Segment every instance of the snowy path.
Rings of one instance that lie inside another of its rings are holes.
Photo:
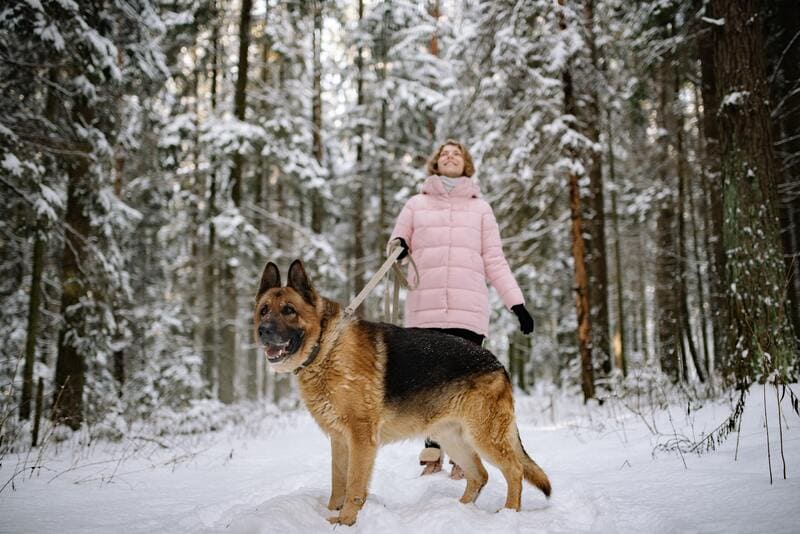
[[[572,423],[545,424],[540,402],[529,397],[518,400],[521,435],[529,453],[550,474],[554,496],[548,501],[530,484],[523,488],[522,512],[499,511],[505,499],[505,484],[500,472],[488,465],[490,480],[474,506],[457,503],[465,482],[450,480],[445,473],[420,478],[417,460],[420,443],[408,442],[387,446],[379,452],[368,500],[354,528],[338,527],[334,531],[374,533],[439,532],[451,534],[465,532],[598,532],[743,532],[800,533],[800,417],[785,411],[784,441],[788,480],[782,480],[774,409],[769,410],[775,484],[769,485],[762,407],[754,394],[745,413],[737,463],[733,461],[736,437],[729,439],[715,453],[683,456],[687,467],[676,452],[652,453],[657,440],[637,416],[612,417],[595,406],[591,425],[585,408],[583,417],[568,417]],[[65,532],[107,533],[182,532],[286,533],[334,532],[326,520],[330,462],[327,440],[306,415],[281,418],[281,429],[249,437],[235,429],[194,440],[197,453],[190,460],[161,465],[178,453],[169,449],[122,462],[90,463],[120,457],[119,445],[94,451],[90,457],[79,459],[77,469],[64,472],[75,460],[73,450],[64,450],[44,462],[45,468],[32,478],[17,477],[14,492],[7,488],[0,496],[0,532],[26,533]],[[712,430],[728,414],[727,407],[710,405],[692,414],[693,424],[688,424],[685,410],[673,407],[671,413],[679,430],[688,435]],[[18,458],[6,456],[0,469],[0,485],[10,478]],[[672,426],[664,413],[657,422],[662,433]]]

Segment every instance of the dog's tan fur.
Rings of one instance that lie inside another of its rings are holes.
[[[297,372],[301,396],[315,420],[331,440],[332,460],[332,488],[328,508],[341,511],[331,522],[352,525],[367,496],[368,485],[378,447],[386,443],[418,436],[432,436],[465,472],[467,482],[461,503],[473,502],[489,478],[480,457],[496,465],[509,483],[505,507],[519,510],[523,477],[550,496],[550,483],[546,475],[524,452],[516,426],[511,385],[504,370],[453,380],[439,388],[422,391],[400,400],[388,401],[384,390],[388,354],[384,339],[375,333],[374,323],[346,317],[338,304],[318,296],[310,285],[299,262],[295,262],[290,270],[288,287],[281,287],[274,265],[265,269],[254,312],[255,338],[259,342],[259,327],[270,319],[280,326],[302,333],[302,343],[297,351],[273,367],[278,372]],[[317,343],[320,351],[313,361],[303,367]],[[289,305],[296,314],[283,314]]]

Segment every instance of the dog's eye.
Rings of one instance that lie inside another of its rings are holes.
[[[266,305],[264,307],[263,305],[259,311],[261,317],[265,316],[268,312],[268,308]]]
[[[295,313],[295,311],[293,307],[289,305],[285,305],[281,310],[282,314],[287,316],[291,315]]]

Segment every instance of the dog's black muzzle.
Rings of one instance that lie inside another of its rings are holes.
[[[259,339],[265,350],[267,358],[270,363],[278,363],[284,360],[296,352],[301,347],[303,336],[303,332],[299,330],[284,328],[280,328],[276,321],[270,321],[259,326],[257,331]]]

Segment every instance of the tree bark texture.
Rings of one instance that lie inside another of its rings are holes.
[[[592,350],[589,281],[585,255],[579,177],[575,170],[569,170],[568,175],[568,181],[571,222],[572,251],[575,285],[574,289],[577,320],[577,335],[581,365],[581,384],[585,402],[595,397],[594,372],[592,357]],[[569,61],[562,74],[562,80],[564,96],[564,110],[567,115],[577,116],[577,104],[575,98],[571,68]],[[563,8],[558,13],[559,28],[564,32],[567,28]],[[573,149],[569,149],[571,159],[577,159],[577,152]],[[565,6],[567,0],[559,0],[559,6]]]
[[[238,66],[234,97],[234,115],[239,121],[244,121],[246,113],[247,101],[246,103],[248,76],[248,54],[249,50],[252,0],[242,0],[239,31]],[[242,176],[243,159],[242,154],[238,150],[234,155],[234,163],[231,176],[231,193],[234,204],[239,207],[241,200]]]
[[[32,429],[32,436],[31,443],[32,447],[37,447],[40,428],[40,423],[44,404],[43,399],[44,384],[42,376],[39,376],[37,384],[34,418]]]
[[[312,105],[313,153],[321,169],[323,161],[323,149],[321,136],[322,126],[321,55],[322,21],[322,0],[313,0],[313,16],[314,20],[313,43],[313,80]],[[316,233],[322,233],[323,204],[322,195],[318,189],[312,193],[312,209],[311,228]]]
[[[365,285],[365,278],[364,274],[366,267],[365,261],[364,228],[364,210],[363,210],[365,191],[363,159],[364,145],[364,126],[359,122],[356,132],[357,137],[356,152],[355,195],[352,214],[353,218],[354,233],[353,250],[354,269],[353,274],[353,294],[358,295]],[[356,57],[357,79],[357,105],[360,114],[364,114],[364,55],[363,47],[359,46]],[[362,21],[364,9],[363,0],[358,0],[358,7],[359,25]],[[365,306],[359,306],[355,313],[360,317],[364,316]]]
[[[31,284],[29,296],[28,311],[28,326],[26,334],[25,353],[25,360],[23,372],[23,381],[20,404],[19,417],[23,420],[28,420],[30,416],[33,393],[33,371],[36,353],[36,341],[40,314],[39,309],[41,302],[41,287],[44,259],[45,242],[38,225],[34,231],[34,242],[32,264]]]
[[[682,378],[685,367],[682,361],[679,315],[679,302],[680,296],[678,259],[676,251],[675,235],[676,204],[672,193],[674,186],[670,179],[672,164],[669,154],[669,139],[663,135],[659,140],[660,149],[658,176],[664,195],[657,205],[656,240],[657,247],[656,260],[656,287],[655,291],[657,352],[662,370],[673,382],[677,382]],[[668,67],[662,65],[659,71],[658,88],[659,92],[658,119],[660,127],[666,132],[672,131],[671,124],[672,89],[669,85]]]
[[[385,245],[389,238],[390,229],[387,222],[388,218],[386,205],[387,189],[390,178],[386,162],[388,157],[384,155],[380,158],[379,167],[379,215],[378,224],[380,238],[378,242],[377,251],[380,258],[385,252]],[[387,34],[387,28],[391,19],[391,2],[385,2],[380,37],[377,47],[378,51],[377,56],[380,62],[378,70],[378,84],[384,84],[387,78],[387,64],[389,44]],[[387,148],[390,144],[387,138],[388,96],[384,93],[381,97],[381,105],[378,135]]]
[[[604,187],[602,171],[602,151],[600,147],[600,127],[601,121],[599,95],[597,89],[600,79],[600,69],[594,29],[594,0],[585,0],[583,12],[583,21],[590,58],[590,87],[586,96],[584,125],[585,135],[596,146],[590,151],[589,162],[590,197],[587,208],[587,227],[589,238],[587,244],[587,255],[590,277],[592,336],[594,356],[602,358],[600,364],[604,374],[608,375],[612,368],[612,354],[609,333],[608,279],[604,197]]]
[[[616,183],[615,168],[615,160],[612,141],[612,119],[611,110],[607,108],[608,136],[607,142],[608,148],[609,179],[613,188],[611,195],[611,209],[612,225],[614,233],[614,260],[616,275],[616,302],[617,324],[615,331],[615,340],[618,340],[618,348],[614,347],[615,366],[622,371],[623,376],[627,376],[626,331],[623,283],[622,256],[622,236],[619,225],[619,215],[617,199],[620,184]]]
[[[65,216],[65,240],[62,258],[62,292],[60,310],[62,322],[58,338],[58,347],[54,385],[54,394],[52,420],[78,430],[83,419],[83,392],[85,381],[85,356],[77,345],[77,337],[86,334],[80,329],[81,319],[78,304],[87,294],[88,287],[81,271],[81,261],[85,260],[87,253],[87,240],[90,230],[90,224],[86,202],[92,197],[88,186],[90,167],[88,156],[90,150],[88,146],[82,147],[87,157],[76,156],[68,165],[67,206]],[[77,112],[87,124],[91,124],[91,110],[85,102],[77,103]]]
[[[714,58],[713,28],[707,23],[698,34],[698,46],[701,62],[701,92],[703,107],[703,113],[701,125],[704,144],[704,169],[703,178],[706,184],[704,197],[709,209],[707,215],[710,219],[708,241],[711,321],[713,336],[713,351],[716,362],[732,350],[728,326],[730,320],[726,293],[728,285],[726,278],[726,257],[722,239],[723,221],[723,193],[721,171],[720,135],[718,118],[719,104]]]
[[[710,0],[711,17],[725,20],[724,25],[714,26],[714,61],[719,109],[724,206],[723,243],[727,259],[727,295],[731,314],[729,327],[735,349],[722,360],[726,376],[742,388],[776,370],[783,376],[793,359],[794,344],[785,305],[784,267],[780,239],[776,187],[778,176],[770,124],[763,32],[764,3],[754,0]]]
[[[217,320],[217,260],[215,256],[216,236],[216,230],[214,219],[217,214],[217,175],[214,167],[215,163],[212,159],[209,183],[207,216],[208,226],[208,237],[203,279],[203,289],[205,309],[202,315],[204,321],[202,336],[203,356],[202,375],[209,395],[213,395],[215,385],[217,381],[217,355],[219,351],[218,336],[219,326]],[[212,18],[211,51],[212,55],[211,60],[210,99],[212,113],[216,112],[219,51],[219,22],[216,16]]]
[[[679,311],[681,330],[688,346],[697,375],[700,382],[706,382],[706,375],[703,363],[699,357],[692,332],[688,301],[689,297],[688,286],[688,258],[686,242],[686,161],[684,141],[684,119],[683,110],[680,104],[680,76],[676,67],[673,75],[674,89],[674,102],[673,111],[674,115],[676,164],[678,184],[678,225],[677,232],[678,249],[677,253],[679,278]],[[685,371],[689,369],[687,364]]]
[[[575,273],[575,299],[578,329],[578,339],[581,362],[581,382],[585,401],[595,396],[594,387],[594,373],[592,359],[591,332],[591,323],[590,319],[588,277],[586,266],[580,209],[580,189],[578,184],[579,176],[572,171],[569,176],[572,246],[572,251]]]
[[[439,37],[438,39],[437,28],[441,16],[440,1],[438,0],[429,0],[428,7],[428,12],[433,21],[434,27],[434,32],[431,37],[429,44],[429,51],[432,56],[438,57],[440,54]],[[435,140],[436,126],[432,114],[428,119],[428,132],[431,140]]]
[[[224,304],[224,313],[222,337],[223,347],[219,361],[219,399],[224,403],[233,403],[236,399],[235,384],[238,353],[238,337],[237,333],[238,317],[238,293],[236,281],[236,270],[233,264],[226,262],[223,269],[226,297]],[[243,0],[240,18],[239,37],[239,64],[234,96],[234,114],[240,120],[244,120],[246,109],[246,90],[248,75],[248,54],[250,38],[250,29],[252,0]],[[234,206],[239,209],[241,203],[242,159],[238,151],[234,156],[234,165],[231,177],[231,199]]]
[[[526,371],[526,364],[530,358],[531,344],[531,337],[524,335],[516,329],[509,338],[509,348],[508,352],[509,360],[509,376],[511,377],[512,383],[516,383],[519,388],[526,392],[529,385],[527,380]]]

